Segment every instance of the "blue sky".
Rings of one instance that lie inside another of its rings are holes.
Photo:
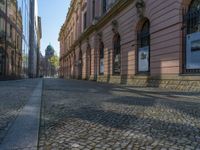
[[[60,29],[65,20],[68,9],[70,2],[70,0],[38,0],[39,10],[39,16],[41,16],[42,20],[42,34],[41,47],[41,51],[43,55],[45,51],[45,50],[49,43],[55,48],[57,54],[59,54],[59,48],[58,37]]]

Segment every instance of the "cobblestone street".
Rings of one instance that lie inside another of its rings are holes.
[[[200,150],[200,103],[199,94],[178,92],[149,88],[137,88],[104,84],[86,81],[81,81],[54,79],[45,79],[44,82],[43,92],[42,113],[39,147],[42,149],[50,150],[48,149],[64,149],[76,150],[83,149],[88,150],[97,149],[101,150],[105,149],[109,150],[110,149],[116,150],[121,149],[145,149],[149,150],[151,149],[190,150]]]
[[[21,109],[27,102],[34,89],[38,83],[38,82],[37,78],[36,80],[27,80],[9,81],[1,81],[0,84],[0,145],[2,141],[2,140],[5,136],[8,130],[13,123],[18,114],[18,113]]]

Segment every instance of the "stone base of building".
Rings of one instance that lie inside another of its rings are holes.
[[[19,80],[23,78],[19,76],[18,76],[0,76],[0,81],[14,80]]]
[[[171,90],[181,91],[194,92],[200,92],[200,76],[160,76],[156,77],[144,76],[140,76],[138,75],[136,76],[98,76],[97,81],[98,82],[110,83],[115,84],[124,84],[137,87],[156,87],[163,88]]]

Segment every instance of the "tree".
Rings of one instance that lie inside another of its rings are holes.
[[[48,59],[50,60],[48,60],[51,65],[56,69],[59,67],[59,57],[56,55],[53,56]]]
[[[51,56],[48,60],[49,66],[50,67],[49,70],[51,72],[49,72],[51,76],[55,76],[57,73],[59,65],[59,57],[56,55]]]

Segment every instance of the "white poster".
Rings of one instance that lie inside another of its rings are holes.
[[[200,32],[196,32],[198,33],[192,33],[194,34],[187,35],[187,42],[186,57],[186,69],[200,69]]]
[[[104,72],[104,59],[100,59],[100,74],[103,74]]]
[[[119,54],[117,54],[114,59],[114,73],[116,74],[120,74],[121,68],[121,55]]]
[[[138,71],[141,72],[145,72],[149,71],[149,47],[142,47],[144,48],[139,48],[139,54],[138,63],[139,63],[138,67]]]

